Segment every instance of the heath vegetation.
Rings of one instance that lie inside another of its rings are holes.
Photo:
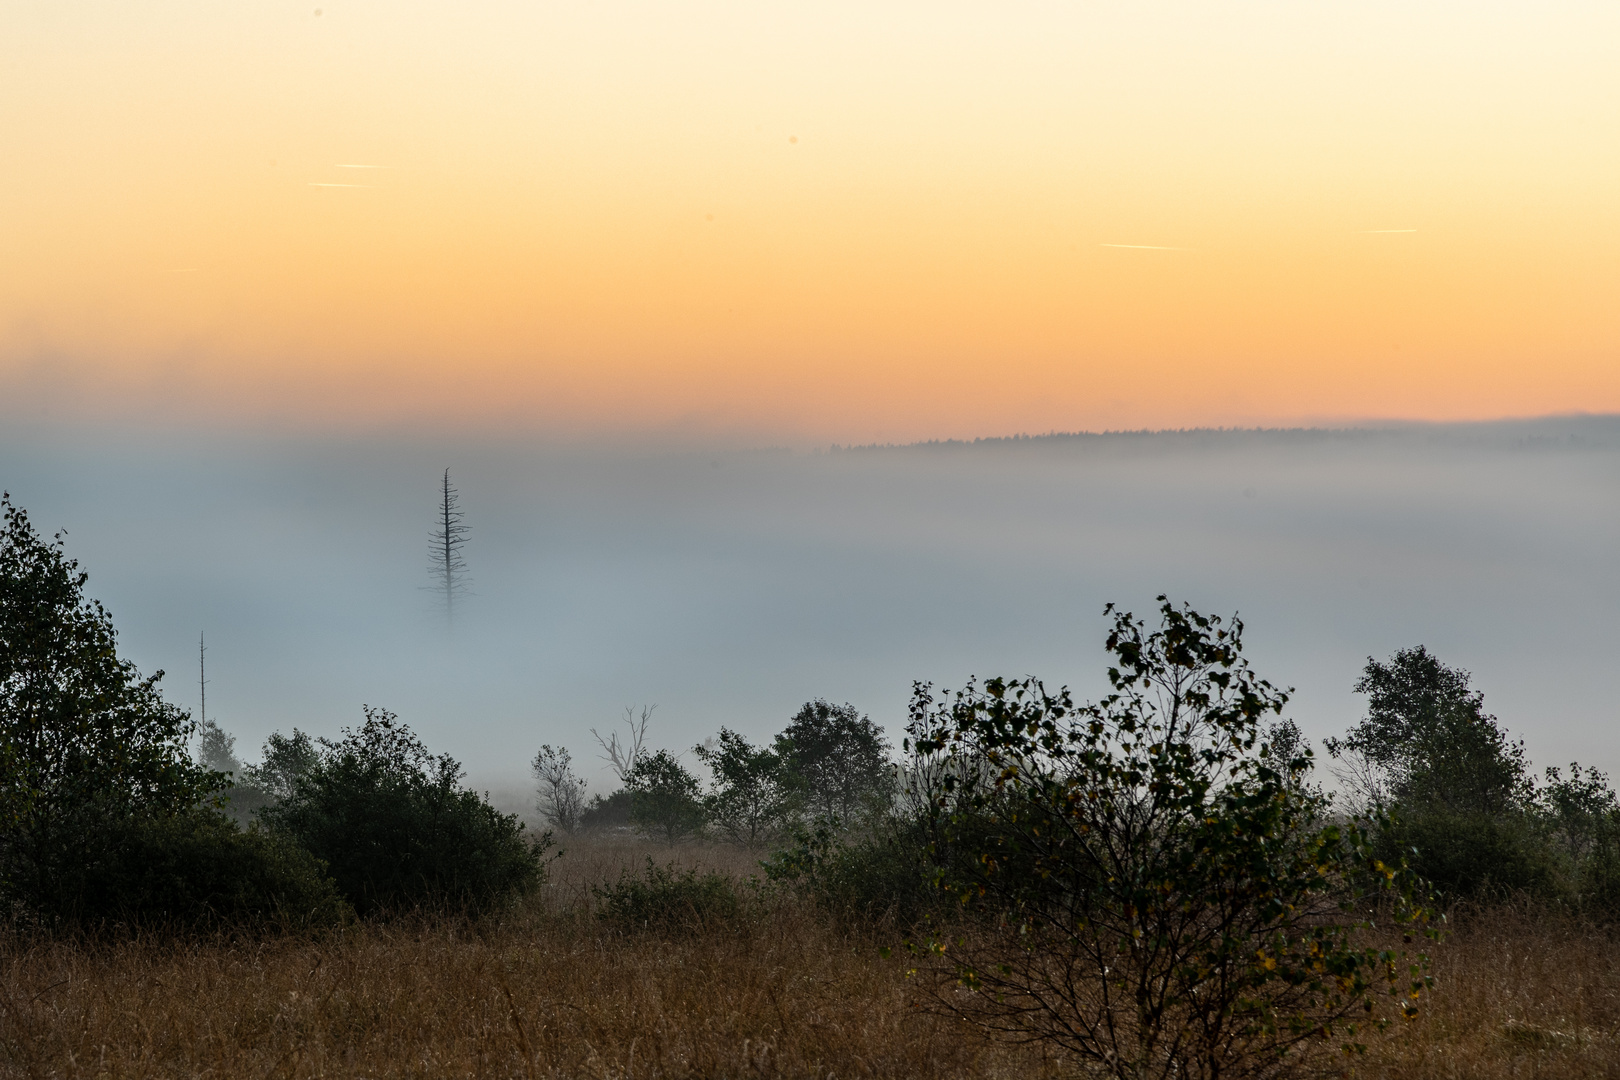
[[[461,768],[380,707],[335,739],[274,734],[251,765],[217,724],[195,724],[119,654],[110,615],[85,594],[86,574],[6,499],[0,566],[0,1074],[23,1076],[782,1076],[1227,1078],[1620,1075],[1620,949],[1610,927],[1620,901],[1620,807],[1605,775],[1576,764],[1537,775],[1462,673],[1419,647],[1368,663],[1356,688],[1368,698],[1366,719],[1326,747],[1338,791],[1324,790],[1313,750],[1285,714],[1289,694],[1248,667],[1241,624],[1161,600],[1153,622],[1109,609],[1109,694],[1091,703],[1032,678],[986,680],[949,693],[918,683],[901,745],[851,705],[809,701],[763,746],[728,728],[689,753],[649,746],[650,706],[602,739],[619,788],[589,797],[566,746],[542,744],[533,759],[540,835],[463,785]]]

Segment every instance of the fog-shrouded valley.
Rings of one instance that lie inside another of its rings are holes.
[[[724,726],[766,739],[807,699],[852,703],[898,738],[913,679],[957,687],[971,676],[1032,674],[1090,697],[1103,691],[1104,603],[1149,613],[1158,594],[1246,620],[1253,662],[1272,682],[1297,689],[1289,712],[1313,741],[1345,731],[1363,707],[1350,688],[1365,661],[1417,643],[1473,675],[1488,710],[1542,762],[1619,766],[1613,614],[1620,599],[1620,419],[1573,417],[1537,421],[1335,429],[1131,432],[823,449],[718,449],[439,437],[318,438],[9,430],[0,436],[0,475],[42,531],[66,530],[67,551],[91,572],[90,591],[114,612],[124,652],[144,670],[164,669],[164,695],[196,712],[199,634],[207,634],[208,715],[236,736],[245,759],[276,729],[331,736],[360,720],[362,703],[391,708],[513,809],[526,801],[528,761],[540,743],[568,745],[593,785],[607,782],[589,729],[607,730],[629,706],[657,705],[650,741],[681,753]],[[466,594],[447,623],[429,552],[446,467],[465,515]]]
[[[1003,3],[314,2],[0,4],[0,1078],[699,1080],[1618,1080],[1620,1067],[1620,185],[1620,4]]]

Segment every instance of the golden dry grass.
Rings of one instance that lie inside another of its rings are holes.
[[[588,916],[589,886],[653,857],[747,874],[754,861],[730,849],[663,850],[630,841],[581,845],[557,863],[545,899],[502,921],[476,925],[450,920],[363,925],[323,940],[215,940],[178,944],[152,939],[97,945],[65,941],[5,942],[0,950],[0,1075],[23,1077],[929,1077],[1057,1077],[1074,1071],[1036,1049],[1001,1045],[926,1010],[903,962],[878,957],[886,932],[850,932],[789,903],[750,924],[663,937],[615,932]],[[1424,1018],[1374,1043],[1368,1056],[1352,1063],[1353,1075],[1384,1078],[1620,1077],[1620,945],[1604,934],[1523,912],[1472,915],[1436,953],[1437,992]]]
[[[1379,1040],[1355,1074],[1382,1080],[1421,1078],[1557,1078],[1571,1080],[1620,1077],[1620,939],[1611,932],[1531,910],[1501,908],[1458,913],[1446,942],[1431,950],[1436,987],[1421,1019]]]
[[[1055,1074],[1040,1053],[990,1044],[916,1009],[900,961],[879,959],[875,941],[844,933],[789,905],[759,923],[667,938],[613,932],[579,910],[591,883],[670,852],[634,843],[604,843],[571,852],[556,864],[548,900],[499,923],[476,926],[450,920],[364,925],[326,940],[215,941],[177,945],[151,940],[94,946],[60,942],[10,944],[0,956],[3,1075],[113,1077],[461,1077],[1037,1077]],[[725,848],[675,852],[675,861],[748,871],[753,861]]]

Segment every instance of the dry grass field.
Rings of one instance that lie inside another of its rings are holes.
[[[112,944],[7,941],[0,946],[0,1072],[5,1077],[841,1077],[1039,1078],[1075,1075],[1073,1066],[1036,1048],[1001,1045],[927,1009],[902,960],[878,956],[887,931],[846,929],[788,902],[760,918],[692,933],[621,932],[590,917],[591,884],[668,852],[629,842],[579,846],[557,862],[545,898],[499,922],[425,921],[363,925],[323,939],[213,940],[175,944],[154,939]],[[1350,1075],[1381,1078],[1620,1077],[1620,943],[1601,933],[1512,911],[1464,917],[1434,958],[1438,990],[1424,1018],[1374,1043],[1366,1057],[1348,1063]],[[730,849],[692,848],[674,858],[746,876],[752,860]]]

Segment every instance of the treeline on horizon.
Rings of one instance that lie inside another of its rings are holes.
[[[1620,435],[1620,414],[1576,414],[1534,418],[1469,421],[1371,421],[1327,425],[1148,428],[1054,431],[968,438],[933,439],[902,443],[834,444],[829,451],[839,453],[912,450],[1031,449],[1069,445],[1138,445],[1155,439],[1216,445],[1239,442],[1368,441],[1392,438],[1421,438],[1428,441],[1459,441],[1467,443],[1502,443],[1517,448],[1612,445],[1613,438]]]
[[[956,1008],[988,1028],[1045,1040],[1120,1077],[1161,1065],[1183,1075],[1266,1075],[1264,1062],[1315,1060],[1324,1049],[1358,1052],[1366,1031],[1416,1016],[1432,989],[1424,943],[1437,937],[1435,915],[1457,901],[1529,900],[1598,923],[1620,916],[1620,804],[1605,774],[1576,765],[1538,775],[1463,673],[1418,646],[1368,663],[1354,689],[1367,697],[1366,718],[1324,749],[1345,790],[1334,797],[1314,777],[1316,755],[1284,713],[1290,694],[1256,675],[1243,655],[1243,624],[1159,599],[1156,624],[1108,606],[1109,695],[1087,703],[1033,679],[992,679],[949,693],[916,683],[898,763],[881,730],[852,706],[809,701],[767,746],[725,729],[692,752],[710,774],[705,784],[672,752],[648,748],[649,709],[601,741],[621,787],[588,800],[565,747],[540,746],[532,763],[547,831],[537,836],[463,785],[459,763],[426,747],[394,713],[371,707],[335,740],[273,734],[258,764],[242,766],[226,731],[196,724],[118,653],[110,614],[84,594],[88,576],[4,496],[0,554],[0,901],[13,934],[303,933],[404,914],[496,917],[538,893],[559,838],[620,829],[673,846],[702,840],[755,851],[766,880],[755,885],[655,864],[594,889],[595,915],[628,932],[687,923],[719,925],[788,901],[868,927],[888,927]]]

